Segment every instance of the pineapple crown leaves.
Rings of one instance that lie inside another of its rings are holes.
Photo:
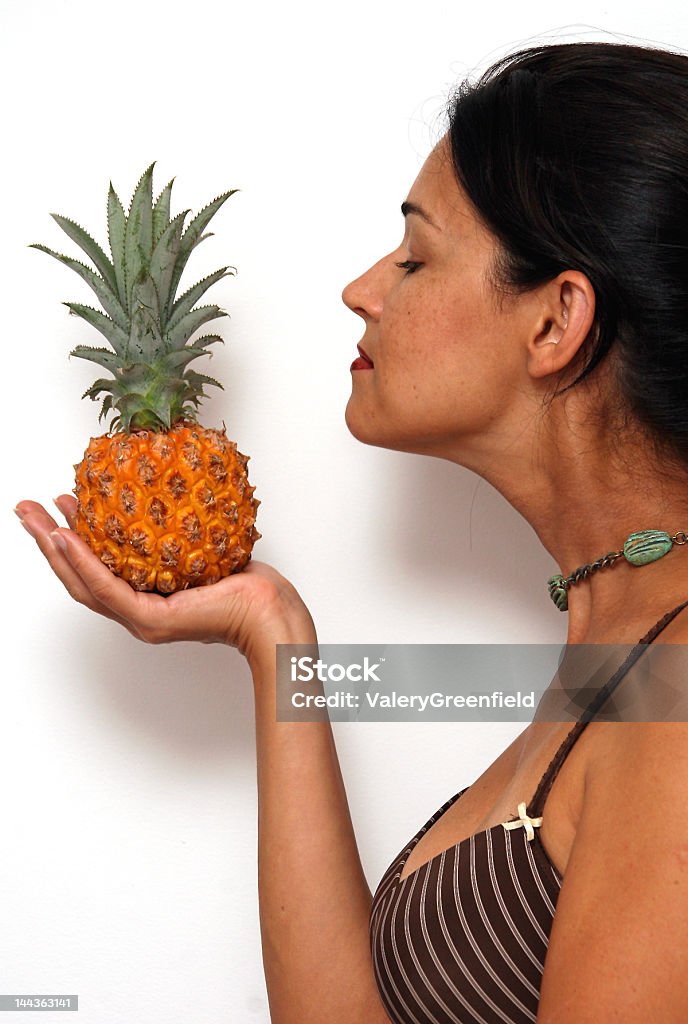
[[[213,232],[204,232],[215,213],[237,189],[228,190],[211,201],[184,227],[189,208],[172,217],[170,206],[173,177],[153,202],[153,160],[138,180],[127,213],[110,180],[107,201],[107,228],[111,258],[77,222],[53,213],[56,222],[90,259],[97,271],[84,263],[35,242],[31,247],[46,252],[79,274],[95,292],[104,312],[81,303],[65,302],[70,312],[85,320],[105,337],[113,349],[79,345],[69,354],[95,362],[114,376],[97,380],[82,396],[94,399],[106,391],[99,418],[114,410],[119,413],[114,422],[126,431],[141,426],[167,428],[182,415],[195,418],[193,410],[204,396],[203,385],[223,386],[215,379],[188,369],[188,362],[202,355],[213,356],[206,347],[223,339],[218,335],[206,335],[189,344],[191,336],[203,324],[229,314],[216,305],[194,306],[215,282],[237,273],[234,267],[225,266],[204,278],[177,298],[176,291],[192,250]]]

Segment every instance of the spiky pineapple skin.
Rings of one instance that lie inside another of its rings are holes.
[[[138,430],[107,434],[91,439],[81,464],[76,465],[75,491],[77,502],[75,529],[108,568],[138,590],[170,594],[181,589],[211,584],[246,567],[255,542],[261,535],[254,527],[259,500],[254,499],[246,468],[249,458],[241,453],[223,430],[206,428],[188,419],[174,424],[169,431]]]

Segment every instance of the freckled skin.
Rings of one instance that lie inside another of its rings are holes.
[[[676,856],[679,864],[683,869],[688,869],[688,844],[683,844],[676,852]]]
[[[481,225],[467,199],[459,192],[444,139],[428,157],[407,197],[429,212],[439,231],[415,214],[407,214],[404,236],[400,245],[345,288],[341,299],[366,322],[361,344],[373,361],[375,370],[352,371],[352,394],[344,414],[348,428],[357,439],[377,446],[453,458],[458,447],[468,457],[470,440],[523,415],[523,398],[514,409],[519,383],[527,374],[523,348],[513,340],[533,318],[537,296],[523,297],[516,303],[506,296],[500,312],[484,279],[496,249],[493,236]],[[423,265],[409,274],[395,266],[395,261],[414,260]]]
[[[408,209],[401,243],[345,287],[341,299],[365,324],[360,343],[375,368],[354,370],[344,419],[352,435],[365,444],[438,457],[469,469],[491,484],[529,523],[563,575],[617,547],[641,524],[660,524],[670,532],[685,528],[688,488],[684,472],[668,475],[632,418],[617,426],[613,413],[622,407],[616,371],[621,354],[617,349],[576,386],[547,401],[578,376],[587,357],[587,343],[594,326],[596,295],[588,276],[571,266],[523,294],[508,294],[492,280],[490,271],[501,247],[457,183],[446,135],[428,156],[405,199],[423,209],[433,223]],[[617,561],[612,572],[595,573],[569,593],[567,643],[627,643],[644,634],[653,620],[685,598],[685,562],[674,552],[645,571]],[[410,273],[394,265],[405,260],[420,264]]]

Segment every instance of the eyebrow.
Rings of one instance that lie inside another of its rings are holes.
[[[401,205],[401,212],[404,217],[410,214],[415,214],[431,226],[437,230],[441,230],[439,227],[421,207],[414,203],[405,200]]]

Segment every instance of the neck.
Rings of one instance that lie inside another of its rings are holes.
[[[688,469],[671,474],[658,468],[647,445],[606,448],[588,430],[572,431],[568,422],[565,430],[553,430],[545,441],[538,434],[536,446],[528,436],[513,443],[514,430],[506,431],[501,449],[492,459],[485,450],[467,455],[463,443],[460,454],[445,456],[475,471],[491,483],[528,522],[556,563],[550,575],[558,571],[565,577],[581,566],[593,562],[610,552],[621,550],[629,534],[646,529],[662,530],[671,535],[688,528]],[[568,627],[567,643],[636,643],[663,614],[688,599],[688,544],[674,545],[661,559],[643,566],[633,566],[623,557],[569,586],[567,611]],[[547,579],[539,581],[544,591]]]
[[[564,577],[612,552],[620,551],[629,535],[640,530],[657,529],[672,535],[681,530],[688,530],[688,489],[667,495],[662,480],[648,476],[641,492],[634,486],[625,486],[621,477],[596,481],[587,474],[579,480],[567,475],[567,488],[556,471],[553,480],[544,492],[512,493],[509,500],[529,521]],[[635,643],[660,616],[688,598],[688,545],[674,545],[662,558],[642,566],[634,566],[622,556],[609,565],[598,569],[568,587],[567,636],[568,643]]]

